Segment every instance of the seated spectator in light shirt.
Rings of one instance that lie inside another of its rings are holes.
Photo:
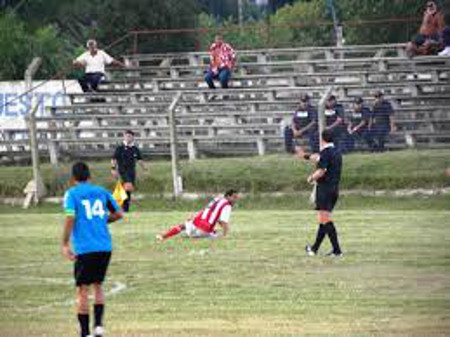
[[[426,8],[423,16],[423,20],[418,34],[413,41],[408,44],[407,48],[407,52],[410,57],[417,55],[428,55],[435,54],[440,44],[441,36],[445,26],[444,21],[444,16],[442,12],[438,11],[435,1],[427,1]]]
[[[215,87],[214,83],[214,79],[218,79],[220,81],[222,88],[228,88],[228,83],[231,76],[231,73],[236,61],[236,54],[233,48],[228,44],[223,42],[221,35],[217,35],[214,43],[210,47],[210,66],[206,73],[205,78],[206,83],[208,84],[209,88],[214,89]]]
[[[88,40],[86,45],[87,45],[88,50],[75,59],[72,64],[76,67],[84,69],[84,76],[78,81],[84,93],[85,92],[98,91],[98,84],[104,79],[105,73],[105,65],[116,65],[122,67],[126,67],[123,63],[113,58],[102,50],[98,49],[96,40]]]

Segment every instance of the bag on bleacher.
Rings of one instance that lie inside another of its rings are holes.
[[[113,197],[119,205],[120,206],[122,206],[124,202],[128,197],[126,192],[120,180],[117,182],[112,195]]]

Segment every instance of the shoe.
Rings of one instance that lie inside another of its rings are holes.
[[[309,245],[306,245],[305,250],[307,255],[310,256],[315,256],[316,254]]]
[[[333,250],[330,251],[325,254],[327,256],[337,257],[335,258],[341,257],[343,256],[343,252],[342,251],[338,253],[334,253]]]
[[[156,238],[157,240],[162,242],[163,240],[164,242],[164,239],[162,235],[158,234],[157,236],[156,234]]]
[[[94,337],[102,337],[104,333],[104,330],[102,326],[97,326],[96,328],[95,326],[94,333]]]

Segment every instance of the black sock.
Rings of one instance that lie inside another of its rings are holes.
[[[314,252],[317,252],[319,249],[321,244],[325,237],[326,233],[326,229],[324,224],[319,224],[319,227],[317,233],[315,242],[311,248]]]
[[[104,310],[104,305],[102,304],[95,304],[94,307],[94,313],[95,323],[95,327],[100,326],[102,326],[102,321]]]
[[[341,254],[341,249],[339,244],[337,232],[333,222],[329,222],[324,225],[327,227],[327,232],[331,243],[333,248],[333,253],[336,254]]]
[[[89,314],[78,314],[78,320],[80,325],[81,333],[81,337],[85,337],[89,335],[90,334],[89,325]]]
[[[131,197],[131,192],[127,191],[126,190],[127,198],[124,202],[122,207],[124,212],[128,212],[130,207]]]

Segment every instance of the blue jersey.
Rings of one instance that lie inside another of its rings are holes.
[[[74,216],[75,220],[74,227],[71,234],[71,239],[75,254],[78,255],[93,252],[109,252],[112,248],[111,237],[107,224],[108,216],[110,211],[117,211],[120,209],[110,192],[101,187],[86,182],[82,182],[65,192],[64,201],[64,208],[66,215]]]

